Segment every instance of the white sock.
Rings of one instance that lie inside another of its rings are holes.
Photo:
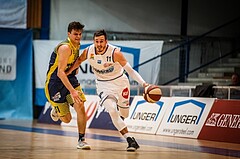
[[[124,138],[130,137],[129,133],[126,133],[122,136],[124,136]]]

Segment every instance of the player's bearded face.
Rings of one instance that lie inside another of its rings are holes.
[[[107,43],[107,41],[103,35],[101,36],[99,36],[94,38],[94,42],[97,52],[101,52],[105,51]]]

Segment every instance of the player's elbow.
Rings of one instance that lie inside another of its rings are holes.
[[[65,74],[65,72],[60,70],[58,70],[57,75],[59,78],[63,77],[63,74]]]
[[[77,58],[79,59],[76,61],[76,66],[78,66],[79,67],[83,60],[81,58]]]

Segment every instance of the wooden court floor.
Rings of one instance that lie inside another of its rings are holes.
[[[201,140],[154,135],[135,133],[131,133],[138,141],[141,147],[135,152],[127,152],[126,150],[127,144],[117,131],[97,129],[87,129],[86,134],[87,142],[92,146],[92,150],[82,150],[76,149],[77,139],[77,128],[75,127],[63,126],[37,123],[37,121],[21,120],[0,120],[0,159],[69,159],[162,159],[194,159],[198,158],[205,159],[225,159],[240,158],[240,144],[236,144]]]

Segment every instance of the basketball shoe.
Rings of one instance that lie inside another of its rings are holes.
[[[79,140],[77,145],[77,149],[90,150],[91,149],[90,145],[86,142],[85,141],[84,139],[80,140]]]
[[[127,146],[127,151],[136,151],[139,147],[139,146],[134,137],[127,137],[128,147]]]
[[[57,112],[53,106],[51,111],[50,114],[50,115],[53,121],[55,121],[55,122],[59,120],[59,116],[58,116]]]

